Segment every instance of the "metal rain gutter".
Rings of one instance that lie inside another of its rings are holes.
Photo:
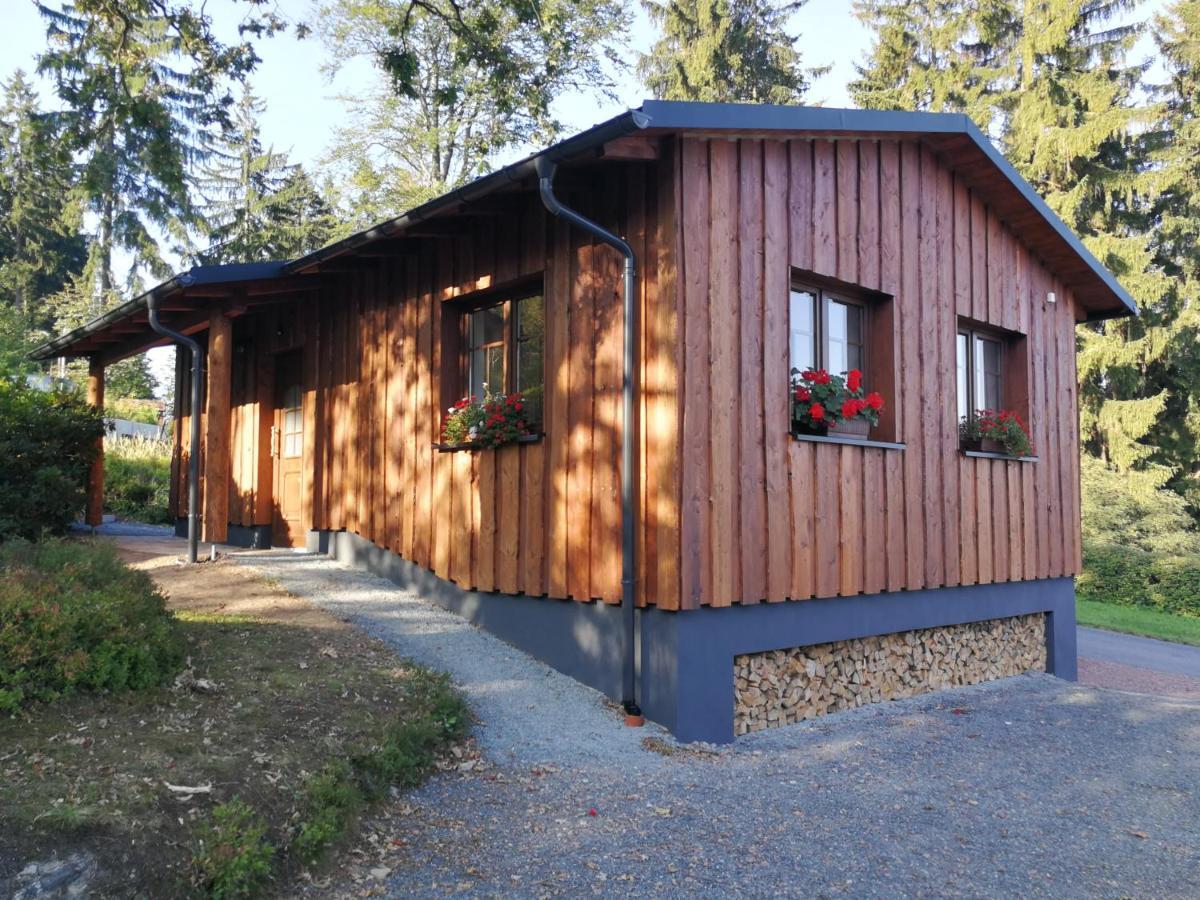
[[[545,158],[536,160],[540,196],[545,207],[552,214],[587,232],[620,252],[624,258],[623,279],[623,342],[621,475],[622,591],[621,605],[624,623],[624,658],[622,688],[622,703],[626,716],[626,725],[641,725],[644,720],[638,703],[636,652],[638,648],[636,602],[636,529],[637,517],[635,479],[638,473],[636,467],[637,425],[634,382],[637,346],[636,255],[627,242],[576,211],[562,205],[552,191],[557,163]]]
[[[191,392],[189,423],[190,427],[190,451],[188,467],[188,541],[187,562],[197,563],[198,552],[200,517],[199,508],[200,413],[201,381],[203,371],[204,353],[197,341],[190,337],[163,325],[159,318],[159,296],[152,291],[146,298],[150,326],[154,331],[191,351]]]

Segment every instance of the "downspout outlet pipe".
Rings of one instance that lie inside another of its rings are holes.
[[[622,703],[628,724],[642,724],[642,715],[637,700],[637,676],[636,555],[637,492],[635,488],[636,469],[637,425],[634,380],[637,357],[637,283],[636,256],[631,246],[619,236],[562,204],[554,194],[553,183],[557,165],[552,161],[541,158],[536,161],[540,196],[545,208],[554,216],[563,219],[617,250],[623,256],[623,344],[621,482],[621,531],[622,535],[621,600],[624,628]]]
[[[190,350],[191,360],[189,460],[188,471],[188,540],[187,561],[195,564],[198,560],[198,547],[200,531],[199,489],[200,435],[200,403],[204,353],[199,344],[192,338],[163,325],[159,317],[159,299],[152,294],[146,299],[150,326],[157,333]]]

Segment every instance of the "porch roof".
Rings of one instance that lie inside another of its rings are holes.
[[[240,298],[246,303],[252,303],[267,294],[278,293],[287,282],[283,261],[198,266],[174,276],[85,324],[38,347],[30,355],[33,359],[42,360],[60,357],[103,355],[113,361],[166,342],[149,328],[148,302],[151,297],[159,299],[161,309],[185,314],[186,321],[171,324],[186,333],[203,328],[196,314],[201,313],[206,324],[208,311],[214,303],[225,303],[231,298]]]

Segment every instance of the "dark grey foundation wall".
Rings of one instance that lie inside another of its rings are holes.
[[[1074,579],[1053,579],[747,606],[699,609],[676,614],[655,609],[639,610],[639,701],[646,716],[668,728],[680,741],[730,742],[733,738],[734,697],[733,662],[736,655],[1042,612],[1046,613],[1047,671],[1071,681],[1076,679]],[[555,668],[617,700],[621,690],[621,608],[605,604],[466,591],[352,533],[343,532],[309,532],[307,548],[367,570],[413,590]]]
[[[223,543],[234,546],[250,549],[267,549],[271,547],[272,529],[270,525],[247,526],[231,524],[227,525],[227,538]],[[176,537],[187,538],[187,518],[177,518],[174,527]]]

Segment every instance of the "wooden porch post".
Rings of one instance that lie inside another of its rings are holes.
[[[231,372],[232,352],[232,320],[219,309],[214,309],[210,316],[207,359],[207,393],[205,423],[205,441],[203,487],[203,512],[204,540],[212,542],[224,542],[227,537],[229,513]]]
[[[104,493],[104,440],[102,435],[96,439],[97,452],[90,469],[87,486],[85,523],[94,527],[102,524]],[[97,355],[89,358],[89,367],[87,387],[87,401],[96,409],[103,412],[105,384],[104,377],[105,367]]]

